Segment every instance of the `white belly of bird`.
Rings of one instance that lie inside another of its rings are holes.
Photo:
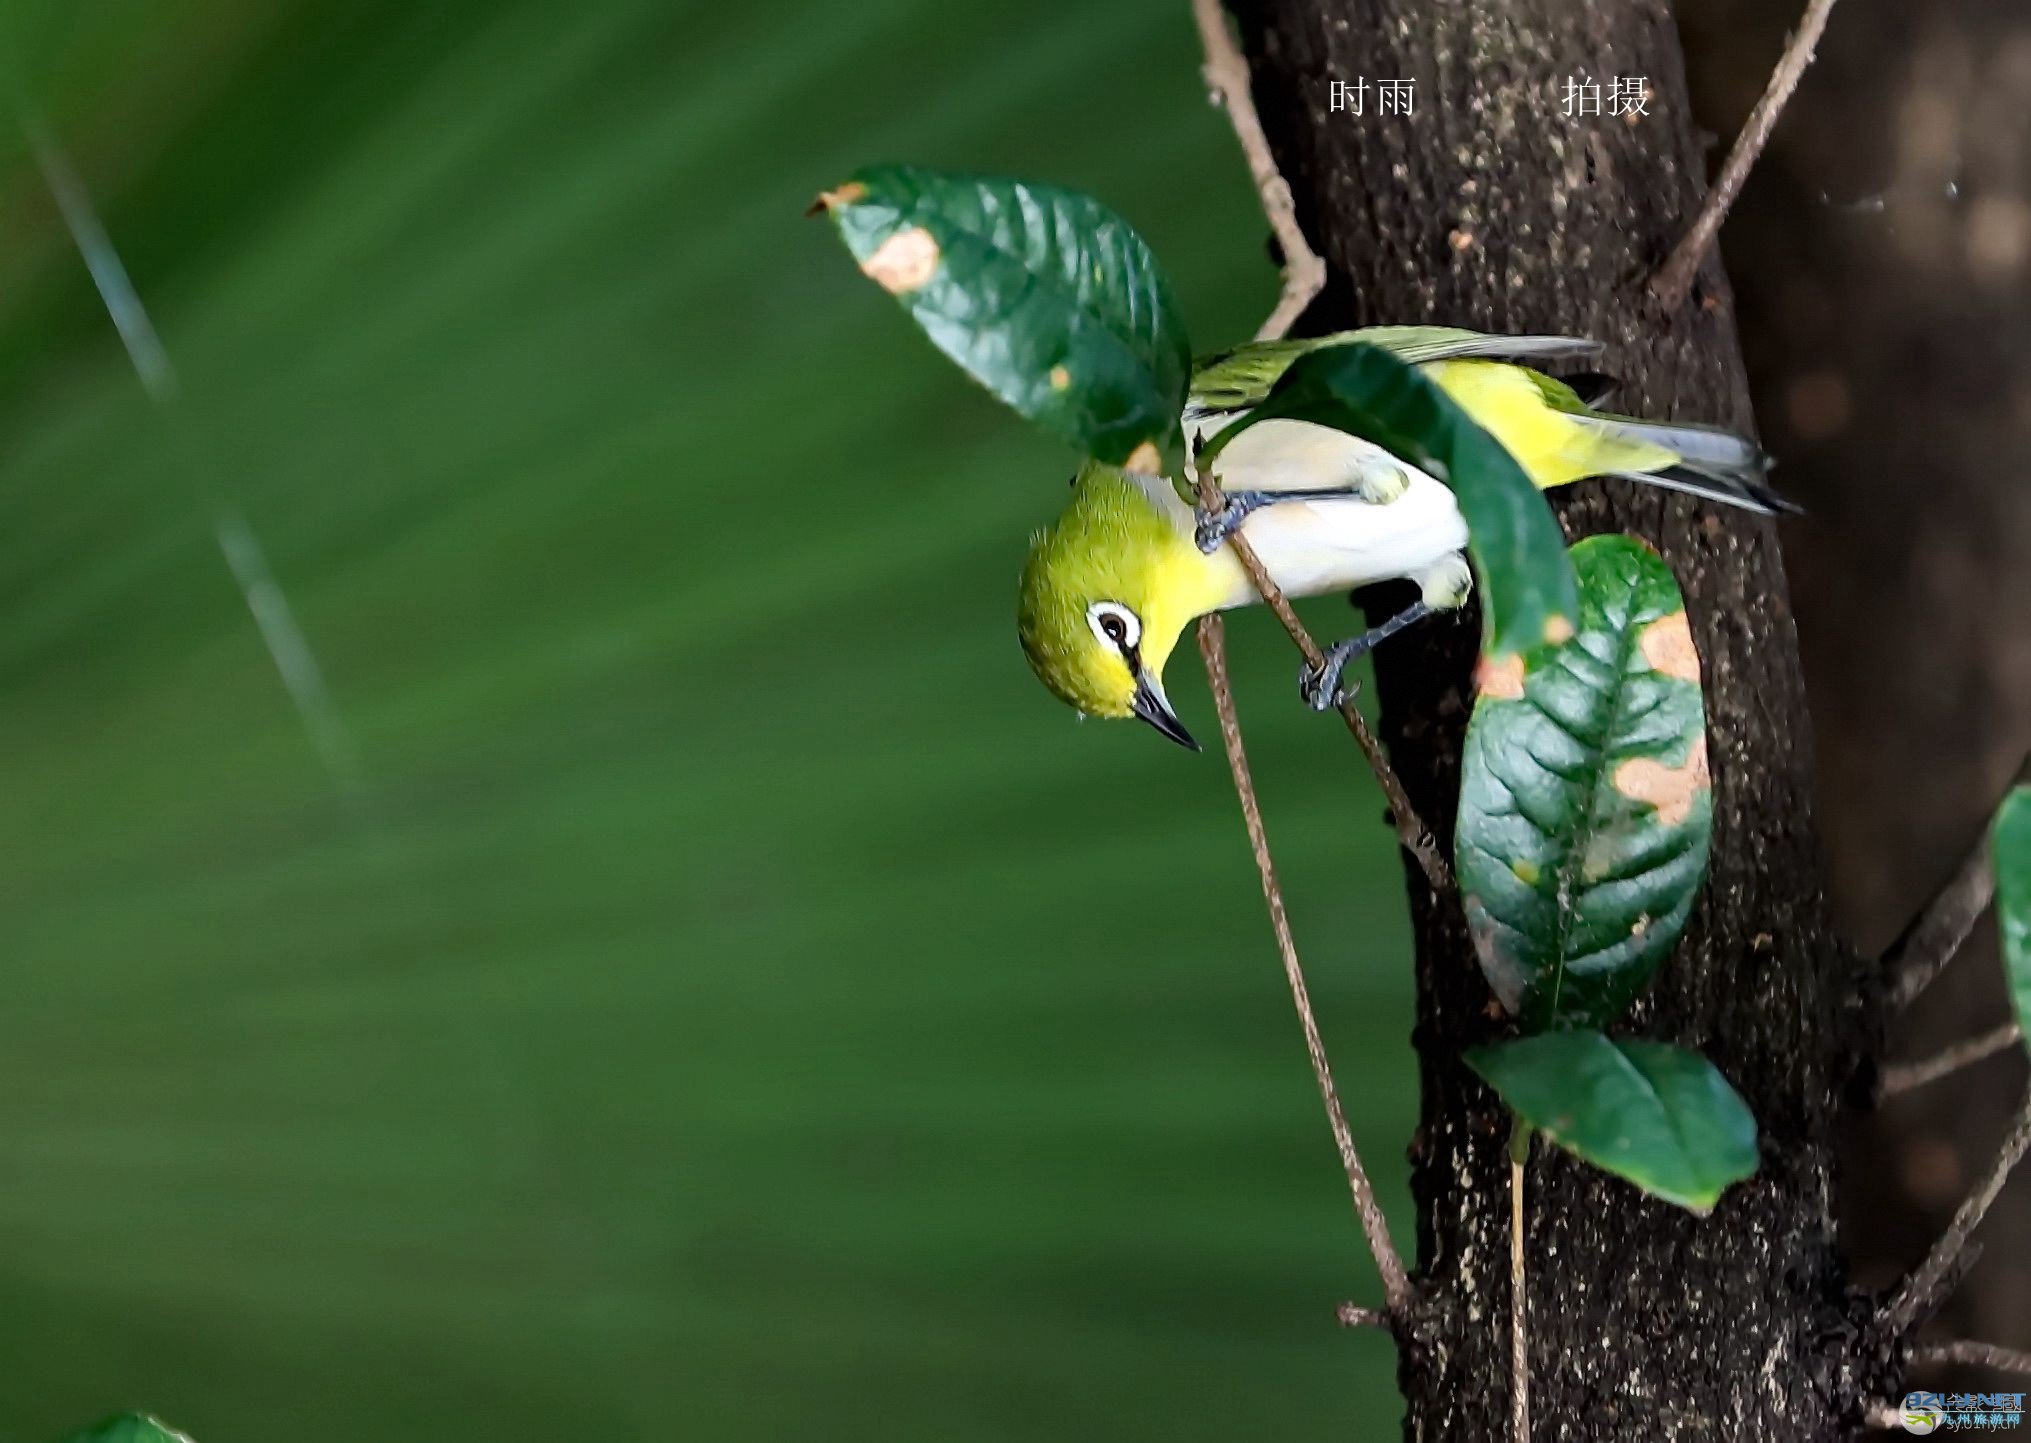
[[[1365,467],[1384,462],[1399,467],[1409,484],[1403,494],[1384,504],[1345,494],[1269,505],[1251,515],[1240,528],[1282,591],[1297,596],[1334,592],[1400,577],[1421,581],[1465,550],[1468,531],[1453,492],[1441,482],[1369,443],[1329,428],[1298,421],[1270,421],[1239,435],[1213,462],[1214,473],[1225,490],[1328,490],[1357,484]],[[1242,605],[1259,599],[1244,579],[1227,605]]]

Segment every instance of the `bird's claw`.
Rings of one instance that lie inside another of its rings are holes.
[[[1344,669],[1354,661],[1374,649],[1379,643],[1433,612],[1431,604],[1420,600],[1360,636],[1339,642],[1326,649],[1317,668],[1307,664],[1300,674],[1300,692],[1307,705],[1319,712],[1335,709],[1353,692],[1342,685]]]
[[[1407,493],[1410,484],[1408,475],[1399,465],[1384,463],[1368,467],[1362,472],[1357,491],[1363,500],[1376,505],[1389,505]]]
[[[1260,504],[1252,497],[1243,492],[1223,497],[1223,504],[1217,511],[1195,508],[1195,542],[1201,552],[1209,555],[1218,550]]]
[[[1352,695],[1352,689],[1343,684],[1343,673],[1350,658],[1340,645],[1326,651],[1319,667],[1307,662],[1301,665],[1299,679],[1300,697],[1311,710],[1322,713],[1333,710]]]

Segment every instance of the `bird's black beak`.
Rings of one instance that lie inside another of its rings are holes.
[[[1194,752],[1200,751],[1201,747],[1179,720],[1167,700],[1160,681],[1146,671],[1139,671],[1132,706],[1133,714],[1167,738]]]

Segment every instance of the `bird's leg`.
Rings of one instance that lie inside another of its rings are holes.
[[[1316,669],[1307,664],[1301,668],[1300,691],[1305,703],[1317,712],[1329,711],[1339,704],[1342,691],[1341,680],[1346,666],[1375,647],[1379,643],[1423,618],[1435,614],[1438,609],[1421,599],[1360,636],[1336,644],[1326,649],[1322,666]]]
[[[1352,496],[1358,494],[1358,488],[1347,487],[1322,490],[1242,490],[1223,492],[1224,504],[1218,511],[1209,511],[1202,507],[1195,507],[1195,540],[1200,551],[1209,554],[1217,550],[1255,511],[1267,506],[1283,502],[1320,499],[1333,496]]]
[[[1395,501],[1409,490],[1410,477],[1403,467],[1386,458],[1378,458],[1366,462],[1361,466],[1356,490],[1364,500],[1376,505],[1385,505]]]
[[[1231,536],[1254,511],[1273,504],[1336,498],[1357,498],[1377,505],[1388,504],[1402,496],[1409,488],[1409,477],[1400,466],[1388,461],[1365,462],[1357,471],[1357,479],[1351,485],[1301,490],[1238,490],[1224,493],[1225,503],[1216,513],[1195,507],[1195,540],[1202,553],[1211,554]]]

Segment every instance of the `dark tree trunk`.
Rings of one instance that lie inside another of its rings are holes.
[[[1534,1437],[1545,1439],[1846,1438],[1858,1431],[1863,1402],[1893,1386],[1891,1348],[1867,1337],[1868,1301],[1851,1290],[1835,1242],[1832,1205],[1835,1126],[1872,1031],[1868,976],[1831,931],[1812,816],[1810,738],[1798,652],[1773,525],[1653,489],[1600,481],[1561,496],[1558,509],[1570,534],[1626,530],[1655,544],[1680,578],[1705,670],[1715,790],[1714,860],[1686,939],[1626,1028],[1704,1048],[1747,1098],[1762,1128],[1763,1168],[1701,1220],[1540,1146],[1531,1163],[1527,1234]],[[1642,285],[1693,215],[1704,176],[1673,22],[1662,0],[1259,0],[1239,10],[1264,126],[1333,280],[1307,328],[1428,320],[1500,331],[1577,333],[1608,341],[1619,410],[1751,426],[1729,295],[1716,260],[1677,316],[1661,314]],[[1412,1150],[1423,1308],[1401,1354],[1409,1437],[1451,1440],[1507,1438],[1507,1171],[1503,1109],[1457,1060],[1461,1048],[1501,1032],[1456,911],[1435,905],[1413,873],[1424,1111]],[[1398,768],[1427,821],[1450,833],[1476,628],[1459,622],[1414,633],[1380,653],[1382,721]],[[1566,117],[1565,81],[1640,76],[1650,85],[1646,117]],[[1330,112],[1330,80],[1416,79],[1411,118]]]
[[[2031,487],[2023,483],[2031,399],[2031,240],[2005,220],[2031,204],[2031,72],[2019,41],[2027,9],[1985,0],[1944,0],[1921,6],[1841,6],[1798,106],[1778,130],[1728,233],[1750,375],[1787,490],[1813,519],[1787,541],[1816,730],[1816,756],[1835,916],[1845,934],[1876,946],[1893,935],[1986,823],[2031,741]],[[2025,1055],[2016,1048],[1856,1120],[1846,1144],[1844,1243],[1860,1277],[1881,1282],[1912,1263],[1915,1240],[1936,1234],[1988,1159],[2024,1089]],[[1698,104],[1715,118],[1745,113],[1793,14],[1754,0],[1703,0],[1679,7]],[[1984,1223],[1982,1263],[1944,1310],[1948,1331],[2006,1342],[2031,1341],[2031,1187],[2008,1189]],[[1949,972],[1891,1032],[1890,1054],[1914,1058],[2008,1018],[1994,929],[1983,927]],[[1991,1376],[1977,1388],[2018,1387]]]

